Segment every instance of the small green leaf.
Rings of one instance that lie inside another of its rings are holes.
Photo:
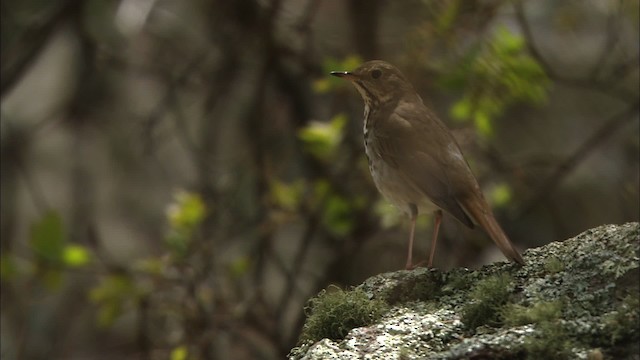
[[[175,348],[171,351],[170,359],[173,360],[186,360],[188,355],[188,350],[186,346],[182,345]]]
[[[304,128],[299,131],[298,136],[303,142],[306,150],[319,159],[324,160],[329,160],[335,153],[343,137],[343,130],[347,120],[347,116],[341,113],[335,116],[328,122],[320,122],[314,121]]]
[[[37,257],[53,263],[60,263],[62,259],[64,245],[66,241],[64,233],[62,221],[58,213],[54,211],[49,211],[37,222],[31,226],[31,231],[30,244]]]
[[[182,190],[178,190],[174,196],[175,202],[170,205],[167,209],[167,216],[172,227],[178,229],[191,229],[201,223],[206,214],[206,207],[199,194]]]
[[[530,56],[526,53],[525,40],[519,35],[511,32],[504,26],[496,30],[490,40],[479,50],[475,48],[469,51],[469,56],[465,56],[458,67],[447,75],[448,80],[439,82],[443,84],[456,84],[456,88],[463,87],[464,92],[461,98],[450,109],[452,117],[457,120],[473,120],[474,125],[480,134],[487,138],[493,135],[493,121],[512,105],[523,102],[538,105],[542,104],[546,99],[550,82],[543,68]]]
[[[88,264],[92,260],[89,251],[85,247],[78,245],[69,245],[64,248],[63,257],[63,261],[66,266],[74,268],[81,267]]]
[[[304,189],[304,182],[300,179],[299,179],[289,184],[276,180],[275,180],[270,183],[270,196],[276,205],[286,210],[291,211],[295,211],[301,202]]]
[[[171,227],[169,233],[165,239],[165,242],[174,253],[176,255],[180,257],[185,256],[188,250],[189,244],[197,228],[202,222],[207,214],[207,209],[205,204],[199,194],[180,190],[175,193],[174,197],[175,201],[168,206],[166,210],[167,217]]]
[[[493,188],[490,194],[490,198],[493,205],[497,207],[503,207],[508,204],[512,197],[511,189],[509,185],[504,183]]]
[[[94,303],[98,305],[97,321],[99,326],[104,327],[110,326],[122,312],[127,301],[133,299],[139,295],[132,280],[128,276],[122,275],[109,275],[102,280],[97,286],[90,290],[89,295],[89,299]]]
[[[323,222],[331,232],[339,236],[343,236],[349,233],[353,229],[352,208],[347,200],[337,195],[333,195],[328,198],[325,204]]]
[[[469,119],[472,109],[470,100],[466,96],[455,103],[452,107],[450,111],[452,117],[456,120],[465,120]]]
[[[401,211],[396,208],[387,201],[383,199],[379,199],[374,206],[374,213],[380,218],[381,224],[383,228],[390,228],[397,225],[401,223],[401,222],[404,217]]]

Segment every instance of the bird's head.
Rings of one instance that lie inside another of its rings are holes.
[[[409,96],[417,96],[413,87],[400,71],[394,66],[384,61],[378,60],[372,60],[364,63],[353,71],[332,71],[331,75],[343,78],[351,81],[367,104],[376,103],[385,103],[393,100],[398,101],[404,97]]]

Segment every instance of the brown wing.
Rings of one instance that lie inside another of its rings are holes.
[[[425,106],[409,106],[402,103],[388,116],[388,120],[376,122],[374,138],[381,157],[388,165],[398,169],[405,176],[407,180],[418,188],[436,205],[469,227],[474,227],[473,223],[460,204],[458,200],[470,186],[479,188],[457,144],[445,126]]]

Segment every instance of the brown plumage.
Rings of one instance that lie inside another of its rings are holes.
[[[446,126],[423,103],[411,84],[396,67],[383,61],[376,60],[364,63],[353,72],[332,72],[331,74],[351,81],[365,101],[364,122],[364,135],[365,149],[374,183],[385,198],[398,208],[408,214],[411,220],[411,229],[406,268],[412,268],[412,251],[416,217],[419,213],[435,210],[436,217],[432,242],[428,263],[431,268],[442,213],[440,209],[456,218],[460,222],[471,228],[477,223],[486,231],[507,258],[519,264],[525,263],[495,219],[489,206],[457,143]]]

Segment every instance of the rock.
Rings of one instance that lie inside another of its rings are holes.
[[[366,294],[364,301],[384,302],[384,315],[370,317],[370,324],[348,325],[349,311],[357,312],[367,307],[355,302],[346,313],[337,316],[312,319],[322,307],[316,306],[323,298],[316,298],[303,332],[299,346],[291,351],[289,359],[523,359],[640,359],[639,282],[640,227],[637,222],[622,225],[607,225],[592,229],[570,239],[527,250],[524,254],[527,265],[523,267],[507,262],[494,263],[475,271],[460,268],[446,272],[425,268],[381,274],[370,278],[353,290],[344,292],[345,304],[352,304],[349,293]],[[344,330],[345,338],[321,338],[324,327]]]

